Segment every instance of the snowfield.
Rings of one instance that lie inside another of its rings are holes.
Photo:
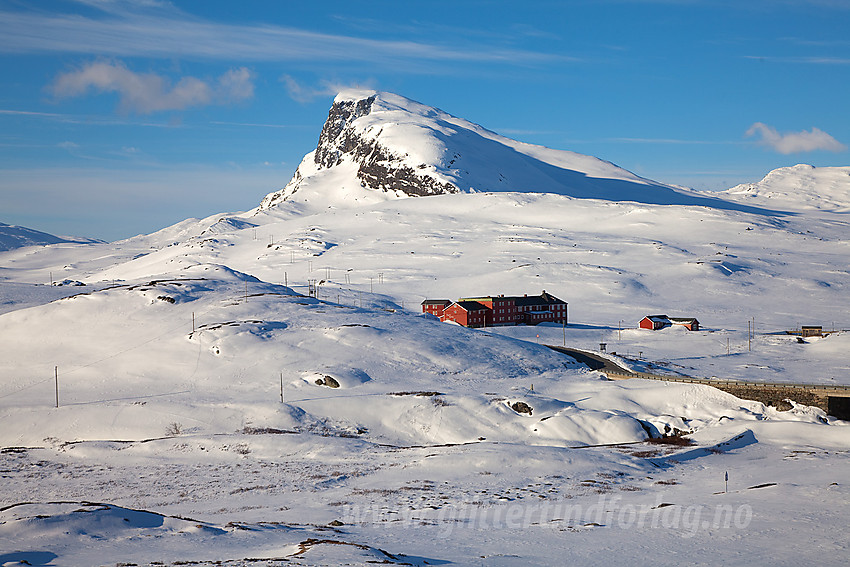
[[[629,367],[690,376],[850,385],[848,169],[795,167],[773,172],[758,184],[710,196],[680,191],[632,175],[596,158],[524,145],[407,99],[382,93],[345,93],[337,102],[375,96],[371,112],[353,119],[351,130],[379,139],[384,152],[463,188],[463,192],[414,198],[364,187],[351,156],[321,168],[309,153],[292,182],[253,210],[198,219],[120,242],[22,246],[0,253],[0,565],[474,565],[747,564],[796,565],[814,554],[821,565],[845,565],[850,546],[845,526],[850,502],[850,424],[799,403],[786,412],[706,386],[641,380],[611,381],[545,344],[608,350]],[[467,329],[421,314],[420,301],[492,294],[539,294],[543,289],[569,303],[570,324]],[[507,188],[537,162],[554,169],[536,193],[487,189],[488,175],[500,168]],[[565,180],[576,172],[642,187],[651,193],[590,195],[592,183],[571,194]],[[643,315],[697,316],[702,331],[636,329]],[[812,323],[837,332],[802,342],[784,332]],[[501,157],[507,147],[523,166]],[[464,156],[449,167],[446,153]]]

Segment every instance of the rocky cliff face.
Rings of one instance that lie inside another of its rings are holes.
[[[339,164],[346,156],[358,165],[357,176],[364,186],[371,189],[385,191],[399,191],[410,196],[420,196],[460,192],[459,188],[449,182],[441,182],[421,170],[426,168],[427,164],[420,164],[415,168],[402,162],[406,156],[396,155],[379,142],[380,131],[372,137],[366,136],[352,125],[355,120],[370,113],[376,97],[374,96],[355,101],[349,100],[336,101],[331,108],[327,119],[322,130],[314,157],[317,166],[329,168]]]

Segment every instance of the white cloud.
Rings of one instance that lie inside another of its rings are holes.
[[[347,84],[325,80],[320,81],[318,87],[305,86],[289,75],[282,75],[279,81],[283,82],[290,97],[297,102],[305,103],[310,102],[318,98],[329,96],[334,96],[341,91],[352,88],[359,89],[370,89],[374,88],[374,81],[367,81],[363,83],[357,83]]]
[[[244,67],[230,70],[218,78],[218,95],[221,100],[228,102],[233,102],[253,98],[254,92],[254,83],[255,73]]]
[[[758,121],[747,130],[746,136],[761,135],[759,143],[772,148],[782,154],[787,154],[823,150],[835,152],[842,152],[848,148],[823,130],[813,127],[811,131],[779,133],[776,129]]]
[[[161,111],[178,110],[211,104],[215,101],[226,103],[253,97],[253,73],[246,68],[232,69],[220,77],[215,85],[193,77],[183,77],[172,87],[168,78],[152,73],[135,73],[120,62],[96,61],[87,64],[78,70],[60,74],[50,86],[51,92],[59,98],[81,96],[92,90],[119,93],[121,111],[148,114]]]

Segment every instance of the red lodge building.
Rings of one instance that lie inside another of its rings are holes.
[[[454,302],[446,300],[426,300],[422,302],[422,311],[439,317],[443,321],[452,321],[467,327],[478,327],[522,324],[531,325],[547,322],[567,323],[569,304],[544,291],[538,296],[507,296],[501,295],[470,298],[461,298]]]

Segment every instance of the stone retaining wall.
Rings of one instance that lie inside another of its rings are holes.
[[[800,404],[817,407],[839,419],[850,420],[850,388],[819,385],[765,383],[700,379],[683,376],[668,376],[644,373],[627,373],[604,371],[609,379],[616,380],[635,378],[642,378],[662,381],[700,384],[712,386],[742,399],[757,401],[784,411],[792,407],[786,400],[791,400]]]

